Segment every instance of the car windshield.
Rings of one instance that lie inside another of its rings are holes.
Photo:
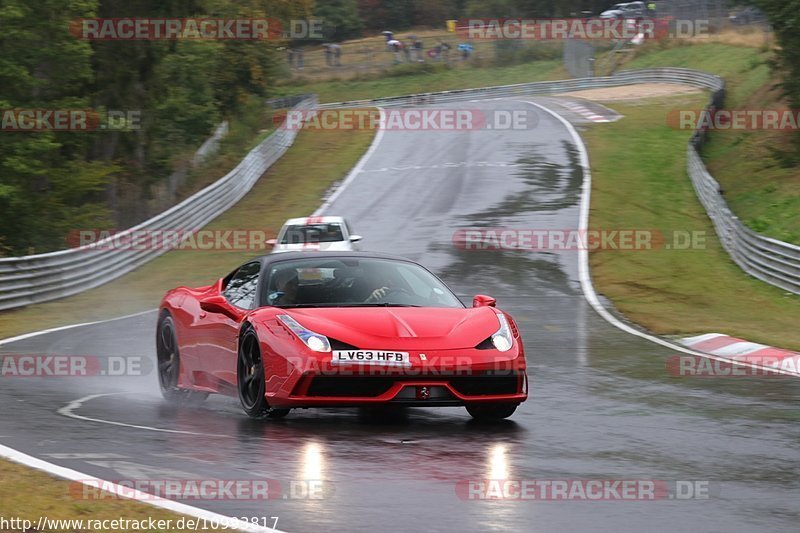
[[[327,224],[299,225],[288,225],[281,240],[281,244],[327,243],[332,242],[343,241],[344,237],[341,225],[337,223],[331,223]]]
[[[312,258],[276,262],[267,273],[267,281],[264,285],[266,292],[264,299],[267,305],[282,307],[436,307],[457,308],[464,307],[456,296],[435,276],[420,266],[410,262],[372,258]]]

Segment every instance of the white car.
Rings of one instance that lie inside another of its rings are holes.
[[[647,12],[647,10],[644,2],[638,1],[633,2],[616,4],[609,9],[600,13],[600,18],[605,19],[628,18],[632,18],[634,19],[644,17]]]
[[[343,217],[335,216],[311,216],[313,217],[295,218],[286,221],[278,234],[277,238],[268,240],[267,244],[273,245],[272,253],[295,251],[351,251],[358,250],[358,242],[363,238],[359,235],[352,234],[346,221]]]

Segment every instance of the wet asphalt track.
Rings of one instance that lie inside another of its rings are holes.
[[[434,269],[462,296],[489,293],[516,318],[525,340],[531,377],[531,397],[508,422],[489,426],[474,424],[462,408],[418,409],[391,420],[351,410],[298,410],[282,421],[248,421],[234,399],[213,398],[198,407],[173,408],[160,401],[154,373],[139,378],[5,379],[0,390],[0,442],[51,462],[107,479],[273,479],[287,487],[291,480],[324,479],[324,499],[237,500],[186,502],[235,516],[280,516],[279,528],[288,531],[796,531],[800,522],[800,429],[797,399],[800,388],[787,380],[691,380],[666,376],[667,350],[620,332],[598,317],[583,300],[577,279],[577,253],[462,252],[451,244],[455,229],[478,226],[569,229],[577,226],[581,177],[575,148],[565,128],[551,117],[522,102],[494,101],[470,104],[469,108],[525,109],[537,116],[536,127],[526,131],[426,132],[387,132],[360,174],[327,212],[346,215],[357,233],[365,235],[364,248],[406,255]],[[457,481],[484,478],[709,480],[713,491],[710,499],[689,501],[591,502],[464,501],[455,494]],[[2,353],[92,354],[152,357],[155,314],[45,335],[1,347]],[[56,410],[93,393],[114,393],[86,401],[73,414],[151,429],[113,425],[65,417]]]

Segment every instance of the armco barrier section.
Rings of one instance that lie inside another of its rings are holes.
[[[697,151],[705,139],[706,131],[696,131],[689,142],[687,150],[687,170],[700,200],[712,221],[723,245],[733,260],[747,273],[761,280],[796,294],[800,294],[800,247],[761,235],[749,229],[731,212],[722,195],[718,184],[706,169]],[[644,83],[678,83],[711,90],[713,95],[707,109],[722,108],[725,94],[725,85],[722,79],[714,75],[690,69],[676,68],[657,68],[622,71],[612,76],[545,82],[538,82],[492,87],[417,94],[397,97],[323,104],[319,107],[325,109],[378,106],[389,107],[437,104],[482,99],[554,94],[596,88],[604,88]]]
[[[659,68],[623,71],[611,76],[527,83],[472,89],[467,89],[417,94],[393,97],[322,104],[318,108],[325,109],[380,106],[381,107],[392,107],[467,101],[475,99],[502,98],[537,95],[547,95],[588,89],[620,86],[643,83],[678,83],[691,85],[716,91],[724,86],[724,81],[713,75],[689,69],[673,68]]]
[[[238,202],[253,186],[262,174],[284,154],[294,141],[297,131],[293,128],[278,128],[246,156],[233,170],[219,180],[166,211],[134,227],[119,233],[114,239],[106,239],[80,249],[70,249],[35,255],[0,259],[0,310],[8,309],[65,297],[99,286],[131,271],[167,251],[164,246],[141,250],[116,249],[112,244],[137,231],[180,230],[188,237],[188,232],[199,229]],[[317,103],[315,98],[306,98],[297,104],[294,109],[312,109]]]

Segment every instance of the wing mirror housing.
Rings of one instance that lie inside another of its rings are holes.
[[[277,244],[277,240],[276,238],[272,238],[265,241],[265,243],[269,245],[274,246]]]
[[[473,307],[496,307],[496,299],[490,296],[486,295],[478,294],[473,297]]]
[[[234,320],[238,320],[238,315],[232,307],[222,295],[212,295],[200,300],[200,308],[204,311],[217,314],[222,314]]]
[[[350,241],[355,243],[360,241],[364,238],[362,236],[358,235],[351,235],[350,237]]]

